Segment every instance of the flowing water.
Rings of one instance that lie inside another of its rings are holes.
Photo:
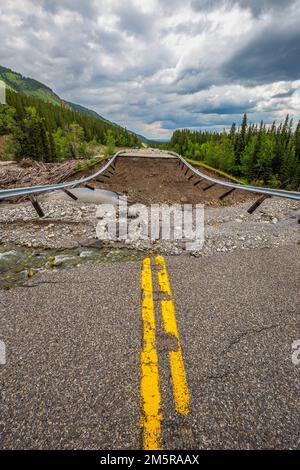
[[[146,255],[142,252],[128,249],[92,248],[80,248],[64,250],[52,250],[32,249],[20,247],[4,245],[0,245],[0,289],[8,289],[23,284],[29,279],[41,272],[57,270],[73,267],[86,263],[94,264],[99,263],[130,261],[140,260]]]

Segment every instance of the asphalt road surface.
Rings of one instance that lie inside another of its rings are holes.
[[[0,338],[6,344],[7,364],[0,366],[1,401],[0,431],[1,449],[139,449],[144,448],[179,449],[300,449],[300,365],[292,363],[292,343],[300,338],[299,299],[299,245],[282,248],[242,251],[197,258],[187,256],[147,259],[143,262],[83,265],[75,269],[40,275],[28,282],[27,286],[0,292]]]

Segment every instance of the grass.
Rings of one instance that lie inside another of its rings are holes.
[[[72,175],[74,175],[79,172],[87,170],[94,167],[96,165],[102,161],[106,159],[106,157],[104,156],[100,156],[98,157],[94,157],[90,159],[88,159],[84,161],[80,161],[76,162],[76,163],[73,170]]]
[[[74,175],[79,172],[87,170],[94,167],[102,161],[107,159],[111,157],[113,155],[106,155],[106,146],[102,145],[97,146],[98,153],[102,155],[100,156],[95,156],[89,159],[83,160],[76,162],[72,175]],[[121,148],[116,148],[114,153],[118,152],[120,150],[125,150]]]
[[[229,174],[220,170],[214,168],[206,164],[206,163],[190,159],[187,158],[186,161],[191,164],[193,165],[202,167],[207,169],[213,171],[221,176],[223,176],[231,180],[231,181],[235,182],[239,184],[246,184],[246,182],[241,180],[241,179],[236,178]]]

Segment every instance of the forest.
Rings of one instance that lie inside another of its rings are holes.
[[[234,122],[229,132],[222,132],[192,131],[185,129],[175,131],[169,143],[162,146],[171,150],[171,149],[190,159],[203,162],[213,167],[240,178],[245,182],[261,186],[265,185],[276,188],[299,189],[300,183],[300,120],[295,127],[292,119],[288,115],[283,123],[278,124],[274,123],[268,126],[262,121],[259,125],[248,122],[246,113],[239,128]]]
[[[7,105],[0,105],[0,136],[6,136],[3,144],[0,149],[0,160],[16,160],[29,159],[47,162],[63,161],[69,159],[88,158],[96,154],[100,145],[105,145],[108,153],[112,153],[116,147],[140,147],[141,143],[137,136],[123,128],[101,119],[79,113],[65,105],[56,105],[45,101],[9,90],[7,90]],[[233,123],[229,132],[192,131],[188,129],[175,130],[169,143],[160,144],[161,148],[173,150],[192,160],[199,161],[239,178],[245,182],[260,186],[265,185],[276,188],[299,189],[300,185],[300,120],[296,125],[288,115],[284,122],[279,124],[266,125],[263,121],[259,124],[250,123],[245,113],[241,125]]]
[[[5,140],[4,148],[0,151],[0,159],[7,160],[16,160],[29,159],[47,162],[61,161],[72,158],[86,158],[94,154],[99,144],[106,145],[111,152],[115,146],[122,147],[140,147],[140,142],[136,135],[119,126],[98,118],[81,114],[64,105],[55,105],[33,97],[7,90],[7,105],[0,105],[0,136],[8,136]]]

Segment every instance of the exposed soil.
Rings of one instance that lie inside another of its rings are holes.
[[[114,191],[128,196],[129,201],[142,203],[147,205],[153,203],[188,203],[192,204],[201,203],[212,206],[227,205],[239,203],[251,200],[258,196],[249,193],[245,191],[237,190],[221,201],[219,199],[220,196],[227,192],[230,188],[217,185],[205,190],[211,183],[204,180],[196,186],[195,185],[199,179],[195,175],[190,181],[191,171],[186,174],[186,169],[181,170],[178,160],[174,159],[160,158],[118,157],[114,171],[110,170],[106,173],[106,177],[101,176],[98,181],[92,183],[94,187]],[[225,178],[205,168],[201,168],[201,171],[220,180],[225,180]],[[112,171],[113,175],[109,174]]]
[[[109,168],[104,176],[100,176],[97,181],[89,183],[96,188],[107,189],[128,196],[129,201],[146,204],[157,203],[188,203],[192,204],[203,203],[210,206],[229,205],[244,202],[252,199],[257,196],[244,191],[236,190],[220,202],[219,197],[228,191],[228,188],[217,185],[205,190],[211,184],[204,180],[195,186],[198,181],[196,176],[190,178],[192,173],[181,169],[178,160],[170,158],[146,158],[127,156],[117,157],[115,164],[115,170]],[[103,161],[99,164],[89,169],[78,172],[74,175],[74,169],[77,162],[73,160],[63,164],[55,163],[48,164],[36,162],[31,166],[22,166],[22,164],[13,164],[0,168],[0,189],[44,184],[57,183],[64,181],[70,181],[88,176],[100,170],[107,161]],[[221,181],[226,179],[214,172],[201,167],[201,172],[214,177]]]

